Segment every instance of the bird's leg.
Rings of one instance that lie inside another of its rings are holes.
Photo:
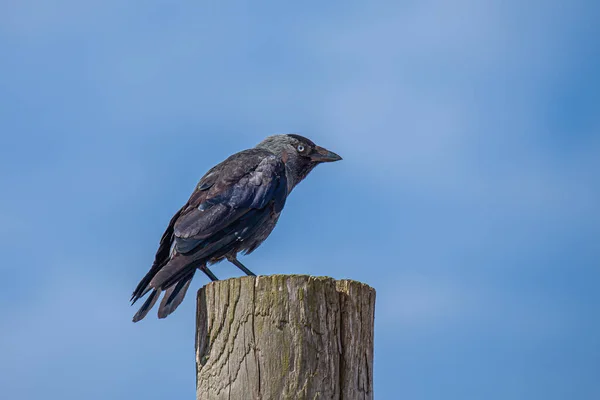
[[[246,267],[238,260],[237,259],[235,255],[233,256],[228,256],[227,259],[236,266],[243,271],[246,275],[251,276],[256,276],[255,274]]]
[[[211,281],[217,281],[219,280],[209,268],[205,265],[201,266],[198,268],[207,275]]]

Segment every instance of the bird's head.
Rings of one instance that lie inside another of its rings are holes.
[[[281,134],[268,137],[256,146],[266,149],[279,156],[285,163],[288,176],[288,183],[289,191],[307,176],[311,172],[313,168],[322,163],[338,161],[343,158],[335,153],[317,145],[309,139],[296,134]]]

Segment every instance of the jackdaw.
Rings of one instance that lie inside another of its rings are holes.
[[[248,275],[255,275],[236,258],[238,253],[250,254],[267,238],[275,226],[288,196],[295,186],[300,182],[320,163],[337,161],[343,159],[338,155],[317,145],[307,138],[294,134],[282,134],[268,137],[254,148],[236,153],[211,169],[202,177],[186,204],[173,216],[160,242],[152,267],[137,286],[131,298],[132,304],[150,292],[149,296],[133,318],[134,323],[143,319],[154,305],[161,294],[165,292],[158,311],[158,318],[164,318],[173,312],[182,301],[197,268],[214,281],[218,279],[207,266],[227,259]]]

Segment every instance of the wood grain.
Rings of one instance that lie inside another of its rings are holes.
[[[373,399],[373,345],[375,290],[359,282],[347,280],[336,281],[331,278],[296,275],[273,275],[271,276],[245,277],[209,283],[198,292],[196,354],[197,360],[197,399],[205,400],[236,399],[335,399],[354,400]]]

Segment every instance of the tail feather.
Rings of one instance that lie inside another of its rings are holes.
[[[160,269],[152,279],[149,284],[152,287],[161,287],[165,289],[177,284],[182,279],[187,276],[190,271],[195,269],[200,265],[205,262],[205,260],[194,255],[190,256],[176,254]]]
[[[232,250],[232,245],[238,241],[238,234],[234,226],[224,230],[209,240],[205,240],[201,248],[196,248],[194,252],[183,254],[176,248],[171,252],[174,238],[174,222],[181,213],[182,209],[173,218],[163,236],[152,267],[135,289],[132,296],[133,304],[139,299],[152,291],[146,301],[135,315],[132,321],[137,322],[144,318],[155,304],[161,292],[165,291],[165,295],[161,302],[158,313],[160,318],[164,318],[175,310],[182,302],[197,268],[206,265],[207,260],[222,257]],[[270,214],[267,213],[248,213],[244,223],[256,222],[257,227],[261,219]],[[250,230],[245,234],[248,235],[255,230]]]
[[[185,206],[181,209],[171,219],[168,226],[162,236],[160,242],[158,250],[157,250],[153,264],[149,271],[139,283],[133,293],[131,298],[132,304],[145,295],[151,289],[150,282],[160,269],[168,262],[171,250],[171,246],[173,242],[174,224],[181,214]]]
[[[161,291],[155,288],[153,291],[140,308],[133,318],[133,322],[137,322],[144,318],[152,308],[158,299],[160,295]]]
[[[161,292],[165,293],[158,312],[159,318],[164,318],[171,313],[181,304],[193,277],[195,273],[198,262],[190,261],[190,257],[180,256],[171,259],[146,287],[138,298],[143,296],[150,291],[152,291],[149,296],[134,317],[132,321],[137,322],[144,318],[153,307],[160,296]]]
[[[159,307],[158,314],[158,318],[165,318],[173,312],[180,305],[183,300],[196,270],[195,267],[176,284],[167,289]]]

